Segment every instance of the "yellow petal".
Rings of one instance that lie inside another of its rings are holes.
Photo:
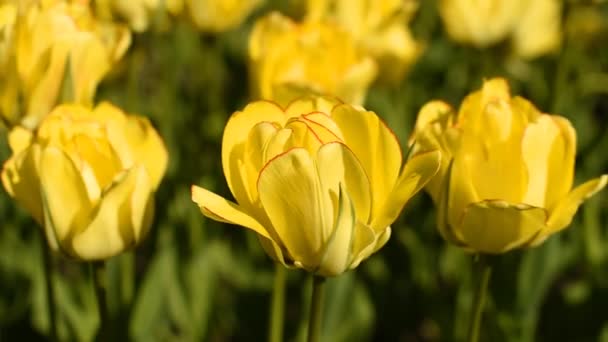
[[[71,241],[72,254],[82,260],[103,260],[119,254],[134,245],[134,231],[141,229],[142,222],[137,222],[137,226],[134,226],[132,220],[131,201],[139,176],[146,173],[142,165],[130,169],[117,176],[113,184],[104,193],[88,225],[79,228],[75,231]]]
[[[283,245],[295,262],[301,264],[304,269],[313,270],[319,264],[323,249],[323,244],[330,236],[324,236],[324,232],[331,232],[333,225],[333,210],[329,195],[321,194],[317,170],[314,162],[306,150],[301,148],[295,148],[277,157],[268,163],[261,172],[258,182],[258,191],[262,205]]]
[[[464,209],[470,202],[469,198],[470,194],[473,190],[471,190],[470,181],[467,182],[467,179],[460,179],[463,181],[457,186],[465,186],[464,191],[464,198],[455,196],[462,196],[463,194],[461,190],[455,187],[452,192],[452,177],[454,174],[454,159],[452,159],[448,165],[443,176],[438,184],[439,188],[438,200],[436,200],[437,210],[436,220],[438,229],[442,237],[446,240],[460,246],[464,245],[460,232],[454,229],[461,218],[461,214]],[[452,204],[453,197],[457,201],[457,205]]]
[[[311,113],[302,115],[301,120],[305,122],[309,128],[313,131],[320,141],[327,143],[333,141],[342,141],[343,139],[342,135],[339,128],[336,124],[331,118],[328,114],[320,112],[313,112]]]
[[[401,211],[409,199],[421,189],[437,172],[441,163],[441,153],[437,150],[429,152],[421,153],[411,158],[406,164],[403,171],[399,177],[394,188],[384,202],[379,199],[373,199],[379,204],[381,209],[376,217],[374,215],[371,225],[372,229],[378,232],[382,231],[396,220]]]
[[[268,239],[271,239],[267,229],[262,226],[257,220],[244,211],[240,206],[217,195],[203,188],[193,185],[191,189],[192,200],[198,205],[202,213],[207,217],[214,220],[241,226],[252,230],[264,237]]]
[[[12,151],[14,155],[15,155],[24,150],[31,144],[33,136],[32,131],[31,131],[20,126],[15,126],[10,132],[8,136],[8,141]]]
[[[359,160],[369,178],[372,189],[372,217],[377,217],[382,209],[381,205],[388,197],[394,186],[400,171],[402,160],[401,150],[397,139],[393,132],[385,125],[375,113],[356,109],[347,105],[339,105],[333,110],[331,115],[342,131],[345,143],[353,152]]]
[[[60,245],[64,245],[66,239],[85,227],[92,209],[92,205],[89,200],[86,188],[79,171],[67,154],[57,147],[49,146],[42,150],[39,168],[41,191],[45,216],[45,229],[49,230],[54,234]]]
[[[529,1],[523,15],[519,16],[517,24],[513,33],[513,48],[516,55],[525,58],[533,58],[555,50],[559,48],[561,42],[562,34],[561,21],[562,23],[562,1],[558,0],[537,0],[533,1]]]
[[[92,32],[78,32],[70,41],[71,45],[69,62],[70,64],[70,73],[72,81],[73,92],[72,99],[74,102],[89,106],[92,104],[93,98],[98,84],[109,70],[111,65],[106,49],[101,40],[96,37]]]
[[[544,229],[547,213],[544,209],[520,204],[516,205],[501,201],[484,201],[469,205],[465,211],[460,229],[463,237],[464,243],[473,250],[480,253],[496,254],[503,253],[520,246],[530,241]]]
[[[352,250],[352,257],[351,262],[348,268],[351,269],[356,268],[363,260],[367,258],[378,249],[383,246],[390,236],[390,227],[379,237],[382,237],[383,243],[377,244],[377,238],[375,233],[371,227],[358,221],[355,229]],[[377,249],[377,245],[379,245]]]
[[[133,239],[135,244],[141,241],[147,234],[151,226],[154,214],[154,188],[146,169],[144,166],[140,165],[136,167],[136,178],[131,197],[131,225],[133,228]]]
[[[355,105],[363,105],[368,87],[376,77],[378,72],[378,68],[374,60],[370,57],[363,57],[358,63],[351,65],[351,66],[343,77],[343,80],[337,85],[337,89],[335,91],[335,95],[342,99],[346,102]]]
[[[56,44],[51,50],[49,54],[47,68],[26,91],[27,97],[27,113],[22,123],[26,127],[32,129],[36,127],[44,116],[48,114],[56,103],[60,93],[60,87],[64,79],[65,65],[67,59],[69,47],[66,42]],[[45,64],[41,60],[38,65]],[[28,74],[32,70],[27,70]]]
[[[15,154],[8,160],[4,164],[2,172],[2,181],[5,189],[13,198],[31,214],[35,221],[42,226],[44,223],[42,204],[40,196],[40,182],[38,168],[38,162],[40,155],[40,147],[37,143],[17,154]]]
[[[249,104],[242,112],[235,112],[230,118],[225,126],[222,143],[222,165],[224,174],[229,187],[237,202],[241,204],[250,203],[248,187],[253,185],[246,184],[247,178],[242,176],[242,166],[246,159],[245,154],[245,145],[248,138],[250,130],[260,122],[274,122],[278,123],[282,126],[286,119],[282,109],[277,105],[271,102],[265,101],[260,101]]]
[[[590,180],[580,185],[571,191],[566,197],[559,201],[552,211],[547,223],[548,231],[542,235],[550,235],[565,228],[570,224],[580,205],[586,200],[605,187],[608,182],[608,175],[603,175],[595,179]]]
[[[316,112],[325,113],[331,113],[332,109],[336,106],[343,103],[339,99],[331,97],[323,96],[304,96],[306,97],[299,98],[293,101],[289,104],[285,110],[285,114],[286,114],[288,118],[296,117],[310,113]]]
[[[384,246],[388,241],[392,233],[392,230],[390,226],[387,226],[378,236],[378,232],[375,232],[376,236],[375,242],[374,246],[372,250],[372,254],[374,253]]]
[[[568,194],[572,187],[574,176],[576,145],[576,133],[569,121],[565,118],[557,116],[550,116],[560,129],[560,133],[552,147],[548,162],[548,176],[546,194],[545,207],[552,211],[555,205]]]
[[[445,177],[449,177],[449,186],[448,193],[449,197],[446,204],[447,206],[447,229],[453,228],[454,235],[458,238],[459,231],[455,227],[459,226],[462,215],[465,209],[469,204],[483,200],[477,193],[474,182],[475,181],[471,175],[470,167],[467,162],[469,158],[469,152],[463,149],[459,149],[453,159],[451,170]]]
[[[565,178],[553,179],[555,183],[549,183],[549,173],[558,173],[559,171],[551,169],[571,169],[574,164],[574,151],[572,151],[572,159],[565,157],[565,153],[564,139],[560,139],[561,137],[559,126],[558,127],[549,115],[542,115],[534,122],[532,122],[527,126],[522,139],[522,153],[524,162],[528,172],[528,182],[527,191],[522,201],[533,206],[549,208],[551,206],[545,204],[547,190],[555,187],[562,188],[562,184],[569,182]],[[552,160],[560,163],[558,164],[549,162]]]
[[[316,273],[325,277],[338,275],[347,270],[351,260],[352,250],[356,224],[356,218],[355,209],[351,200],[345,190],[344,186],[340,184],[338,194],[334,192],[331,193],[334,203],[337,208],[336,218],[332,233],[325,244],[325,249]]]
[[[151,183],[154,189],[157,189],[165,173],[168,163],[168,153],[163,141],[148,119],[140,116],[131,115],[127,117],[126,128],[126,135],[132,150],[133,155],[138,162],[143,163],[150,177]]]
[[[355,209],[356,220],[367,223],[370,216],[372,203],[370,183],[361,165],[354,154],[344,145],[340,143],[334,142],[322,146],[317,153],[317,165],[319,177],[321,184],[321,191],[325,194],[333,193],[338,194],[342,186]]]
[[[291,261],[283,253],[280,246],[274,241],[270,239],[264,237],[260,235],[257,235],[259,241],[262,247],[267,254],[274,260],[278,262],[287,267],[294,267]]]
[[[430,125],[446,116],[451,116],[452,109],[450,105],[442,101],[436,101],[427,102],[420,110],[416,118],[415,131],[410,142],[415,139],[415,140],[419,140],[416,136],[427,129]],[[432,146],[436,148],[439,148],[439,146]]]

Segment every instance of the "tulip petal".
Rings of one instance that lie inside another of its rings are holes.
[[[69,69],[73,84],[73,88],[72,101],[86,105],[91,105],[98,84],[105,75],[110,69],[110,61],[108,57],[107,51],[101,40],[96,37],[92,32],[80,32],[71,39],[71,45],[69,60]]]
[[[6,190],[20,205],[24,207],[41,226],[44,224],[43,210],[40,195],[40,182],[37,162],[40,155],[40,146],[34,143],[30,148],[14,154],[11,158],[4,163],[2,174],[2,182]]]
[[[168,160],[168,153],[162,139],[147,118],[131,115],[127,117],[126,123],[125,134],[127,138],[133,154],[136,158],[136,162],[141,163],[146,167],[152,185],[154,189],[158,188],[167,168]]]
[[[356,225],[352,249],[352,257],[351,262],[348,268],[351,269],[356,268],[363,260],[367,258],[377,250],[384,245],[390,236],[390,227],[385,230],[380,236],[380,239],[377,240],[376,234],[370,226],[364,224],[359,221]]]
[[[561,199],[565,197],[572,188],[574,177],[576,146],[576,133],[572,125],[567,119],[557,116],[550,116],[560,128],[560,135],[552,147],[551,153],[549,157],[548,166],[548,179],[547,183],[552,184],[546,188],[545,207],[552,211],[554,207]]]
[[[60,148],[49,146],[42,150],[39,168],[41,191],[45,216],[45,229],[50,230],[62,246],[67,238],[72,236],[85,226],[93,206],[88,197],[86,188],[80,173],[70,158]],[[48,230],[46,235],[50,235]]]
[[[33,132],[20,126],[16,126],[8,133],[8,140],[12,153],[15,155],[24,150],[31,144],[33,137]]]
[[[396,220],[408,200],[422,188],[436,173],[440,167],[441,159],[441,153],[437,150],[433,151],[421,153],[411,158],[406,164],[403,171],[399,177],[394,188],[385,201],[379,203],[381,209],[376,217],[375,215],[370,225],[377,232],[381,232]],[[378,203],[381,199],[373,199]]]
[[[242,210],[240,206],[203,188],[194,185],[191,187],[192,199],[199,207],[202,213],[207,217],[216,221],[237,225],[250,229],[262,236],[268,239],[271,239],[267,230],[254,218]]]
[[[397,139],[393,132],[373,112],[358,110],[351,106],[345,105],[338,105],[332,112],[332,117],[341,129],[346,144],[352,150],[359,160],[370,180],[372,192],[372,217],[377,216],[383,208],[379,205],[386,201],[396,182],[401,168],[402,158],[401,150]]]
[[[270,239],[264,237],[258,234],[258,240],[266,253],[274,260],[280,263],[285,266],[290,268],[294,267],[293,263],[283,253],[280,246],[274,241]]]
[[[574,189],[563,199],[559,202],[552,211],[547,223],[548,229],[545,235],[553,234],[567,227],[571,222],[573,217],[581,204],[586,200],[605,187],[608,182],[608,175],[603,175],[595,179],[590,180],[580,185]]]
[[[290,103],[285,110],[286,118],[298,117],[306,114],[315,112],[326,113],[331,113],[332,109],[336,106],[342,103],[338,99],[330,97],[318,96],[309,96],[300,98]]]
[[[142,167],[137,167],[136,178],[131,197],[131,226],[134,228],[133,233],[133,240],[137,243],[141,241],[147,234],[151,226],[154,213],[154,188],[146,168],[142,164]]]
[[[237,202],[243,205],[250,203],[248,186],[244,181],[248,178],[243,176],[243,164],[246,160],[245,153],[245,145],[252,128],[262,121],[275,122],[282,126],[286,119],[284,112],[279,106],[271,102],[265,101],[260,101],[249,104],[245,107],[243,111],[235,112],[230,118],[225,126],[222,143],[222,164],[225,177],[229,187]]]
[[[461,230],[464,243],[473,250],[481,253],[496,254],[503,253],[515,248],[519,247],[528,242],[540,233],[545,227],[547,213],[545,209],[521,204],[513,204],[502,201],[489,200],[470,204],[466,209],[462,219]]]
[[[355,105],[363,105],[368,87],[376,77],[378,73],[378,68],[376,62],[370,57],[364,57],[359,59],[357,63],[352,64],[344,76],[343,80],[339,83],[337,88],[335,91],[336,95],[348,102]]]
[[[538,207],[548,207],[545,202],[545,195],[548,188],[558,187],[561,188],[561,184],[568,181],[564,179],[555,179],[556,183],[548,183],[548,179],[549,173],[553,167],[557,166],[558,169],[568,168],[574,164],[572,159],[571,163],[564,159],[563,150],[564,150],[563,141],[560,137],[560,132],[559,128],[549,115],[541,115],[534,121],[528,124],[525,130],[522,141],[522,154],[528,173],[528,182],[527,191],[523,198],[523,202]],[[560,165],[549,165],[550,159],[554,159],[552,151],[558,154]]]
[[[321,194],[317,170],[314,162],[306,150],[301,148],[295,148],[271,160],[261,172],[258,181],[258,190],[261,202],[271,222],[283,245],[295,262],[308,270],[314,269],[319,263],[325,241],[323,232],[330,232],[334,222],[333,217],[333,209],[328,195]]]
[[[71,247],[75,256],[83,260],[103,260],[119,254],[134,244],[134,230],[139,229],[140,221],[136,227],[132,224],[131,197],[139,177],[146,172],[142,164],[127,170],[116,176],[111,186],[105,190],[89,224],[73,232]]]
[[[462,207],[461,209],[454,209],[456,205],[452,204],[453,196],[462,196],[462,191],[455,187],[452,192],[454,158],[449,163],[444,177],[441,180],[439,198],[437,205],[437,214],[436,218],[438,230],[444,239],[459,246],[463,246],[462,238],[454,228],[456,226],[452,222],[458,222],[453,219],[450,222],[450,215],[456,217],[460,218],[458,214],[462,212],[467,203],[471,203],[463,201],[470,201],[469,195],[465,194],[466,199],[460,198],[454,199],[459,202]],[[461,182],[458,186],[465,186],[470,185],[470,181],[467,183],[465,178],[465,182]],[[467,188],[466,192],[470,192],[471,190]]]
[[[348,147],[341,143],[334,142],[323,145],[317,152],[317,165],[319,177],[323,194],[336,193],[340,193],[340,187],[343,186],[347,194],[355,209],[355,214],[358,221],[367,223],[370,217],[371,205],[371,190],[369,180],[357,158]]]
[[[345,190],[344,186],[340,183],[339,188],[339,194],[332,192],[334,204],[337,208],[336,221],[334,225],[333,230],[325,245],[325,249],[316,273],[326,277],[339,275],[348,269],[350,259],[351,259],[354,235],[354,231],[356,226],[356,220],[355,209],[351,200]]]

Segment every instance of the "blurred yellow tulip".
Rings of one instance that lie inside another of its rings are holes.
[[[440,0],[439,10],[448,34],[456,41],[473,45],[481,49],[510,37],[515,55],[525,58],[533,58],[557,50],[561,42],[561,0],[513,0],[509,1],[499,0],[480,1],[476,0]]]
[[[308,6],[306,20],[334,23],[351,33],[358,45],[376,59],[379,66],[381,78],[390,81],[399,81],[418,57],[422,50],[422,45],[414,39],[409,29],[408,24],[417,8],[417,3],[413,0],[316,0],[307,0]]]
[[[435,101],[426,104],[419,113],[413,138],[416,142],[415,150],[440,149],[445,157],[438,175],[425,187],[438,207],[438,227],[444,239],[475,252],[497,254],[517,248],[535,246],[543,242],[549,236],[566,228],[583,201],[604,187],[608,181],[608,175],[603,175],[572,189],[576,147],[575,131],[568,120],[560,116],[543,114],[528,101],[520,97],[511,97],[507,82],[503,79],[497,78],[484,82],[482,89],[467,96],[457,113],[443,102]]]
[[[172,14],[182,14],[189,18],[192,22],[199,30],[209,32],[222,32],[239,26],[253,10],[262,4],[265,0],[169,0],[166,5]]]
[[[140,242],[149,230],[153,213],[153,195],[163,176],[167,163],[167,152],[161,139],[148,120],[142,117],[125,115],[120,109],[107,103],[102,103],[92,110],[80,105],[62,105],[56,108],[42,121],[36,134],[18,126],[11,131],[9,139],[13,155],[4,165],[2,172],[2,181],[5,188],[45,229],[48,242],[52,249],[81,260],[97,260],[109,258]]]
[[[324,276],[335,276],[355,267],[385,244],[391,233],[390,225],[395,221],[405,204],[437,171],[441,160],[439,150],[416,154],[402,167],[403,157],[396,137],[373,112],[322,97],[297,100],[284,109],[271,102],[262,101],[250,103],[244,110],[233,114],[225,127],[222,144],[222,164],[228,185],[237,202],[236,204],[198,186],[192,186],[192,198],[199,206],[204,215],[215,220],[243,226],[256,232],[266,252],[275,260],[287,266],[300,268]]]
[[[127,28],[108,23],[97,22],[92,16],[90,9],[85,2],[45,1],[33,1],[16,5],[3,5],[0,25],[6,28],[10,25],[10,32],[1,37],[2,61],[13,66],[10,70],[4,70],[0,87],[1,116],[9,126],[20,124],[33,130],[43,117],[49,113],[60,100],[92,105],[94,95],[97,85],[110,69],[113,64],[122,57],[130,43],[130,33]],[[7,8],[12,7],[12,11],[2,12]],[[4,15],[8,12],[13,15]]]
[[[377,67],[372,58],[362,54],[355,44],[350,34],[336,26],[317,22],[306,22],[298,24],[276,12],[274,12],[256,21],[249,40],[250,71],[252,82],[252,91],[257,98],[272,100],[284,105],[299,97],[310,93],[335,96],[348,103],[359,105],[363,103],[367,89],[377,74]]]

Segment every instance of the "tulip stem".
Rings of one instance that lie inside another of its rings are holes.
[[[96,296],[99,316],[100,321],[97,340],[102,342],[109,341],[109,318],[107,301],[106,297],[107,291],[106,272],[105,261],[96,261],[92,262],[93,278],[94,287]]]
[[[321,334],[322,312],[322,306],[324,295],[324,287],[325,279],[324,277],[313,275],[313,287],[311,301],[309,321],[308,330],[308,342],[319,342]]]
[[[49,246],[47,242],[43,236],[42,243],[44,256],[43,254],[44,274],[47,298],[47,307],[49,318],[50,338],[52,342],[58,341],[57,323],[56,312],[56,304],[54,284],[52,279],[53,277],[53,256]]]
[[[479,342],[481,323],[484,309],[487,295],[489,282],[491,277],[492,267],[488,256],[483,255],[479,255],[478,259],[479,279],[475,294],[469,328],[469,335],[468,342]]]
[[[270,333],[269,338],[269,342],[279,342],[283,341],[284,310],[286,279],[286,269],[282,264],[276,263],[275,268],[275,272],[270,317],[270,324],[269,329]]]

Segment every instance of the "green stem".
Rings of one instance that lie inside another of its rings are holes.
[[[269,338],[269,342],[279,342],[283,341],[284,310],[286,279],[286,269],[282,264],[276,263],[275,270],[275,274],[272,298],[269,329],[270,333]]]
[[[47,306],[49,318],[50,330],[50,335],[51,341],[58,341],[57,323],[56,312],[56,304],[54,284],[52,280],[53,276],[53,256],[49,246],[47,242],[44,237],[41,242],[43,250],[43,254],[44,274],[46,289],[47,299]]]
[[[100,325],[99,323],[98,341],[104,342],[110,340],[109,319],[107,300],[107,291],[106,272],[105,261],[97,261],[92,263],[93,275],[93,280],[99,315]]]
[[[491,277],[492,267],[487,256],[479,255],[478,263],[479,273],[479,281],[475,295],[472,314],[469,327],[469,335],[468,342],[478,342],[479,340],[481,323],[487,295],[489,282]]]
[[[135,261],[135,256],[133,251],[127,251],[121,255],[119,260],[120,266],[120,286],[121,302],[122,308],[130,307],[132,303],[134,293]]]
[[[313,288],[311,300],[310,314],[309,318],[308,337],[308,342],[319,342],[321,334],[322,312],[322,307],[324,295],[324,288],[325,278],[320,276],[313,276]]]

